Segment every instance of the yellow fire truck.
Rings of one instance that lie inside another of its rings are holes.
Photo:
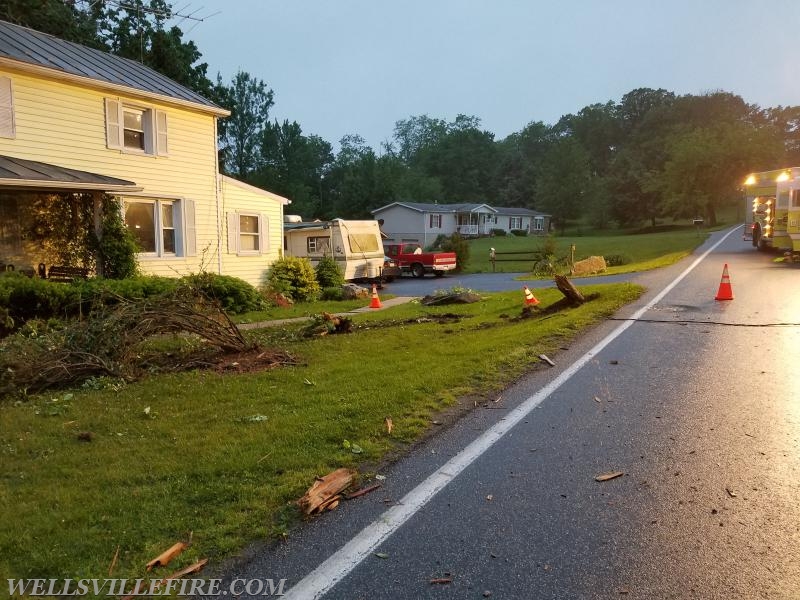
[[[744,238],[752,240],[752,245],[760,249],[774,249],[800,255],[800,167],[787,168],[750,174],[744,182],[745,198],[745,221]]]

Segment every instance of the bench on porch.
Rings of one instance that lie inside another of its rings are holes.
[[[47,279],[54,282],[70,283],[79,279],[87,279],[89,274],[88,269],[78,267],[60,266],[54,265],[49,267],[47,274]]]

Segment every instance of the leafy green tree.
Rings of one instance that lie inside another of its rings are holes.
[[[260,142],[269,119],[269,110],[274,104],[274,93],[262,80],[252,77],[249,73],[239,70],[234,77],[230,86],[225,86],[218,74],[215,96],[221,105],[231,111],[231,116],[220,121],[218,133],[221,145],[221,162],[225,172],[245,181],[259,167]]]
[[[741,122],[727,123],[723,122],[677,134],[668,143],[668,158],[660,177],[657,181],[668,209],[674,217],[702,216],[708,225],[713,226],[717,224],[717,210],[726,203],[740,197],[739,185],[752,163],[763,164],[776,160],[784,153],[780,142],[767,130],[755,130]]]
[[[260,146],[261,156],[258,169],[251,178],[255,184],[292,199],[292,210],[307,217],[320,217],[324,178],[333,161],[332,145],[318,136],[304,136],[299,123],[286,120],[281,124],[277,122],[267,124],[264,129]]]
[[[574,219],[582,214],[582,209],[587,199],[586,195],[590,178],[589,155],[579,142],[569,136],[555,141],[540,163],[540,171],[536,186],[536,205],[553,216],[552,220],[563,232],[568,220]]]
[[[124,3],[98,1],[91,4],[97,23],[99,37],[107,50],[114,54],[137,61],[163,74],[177,82],[207,97],[212,93],[212,83],[207,76],[207,63],[198,62],[202,56],[193,41],[184,41],[182,30],[176,26],[168,27],[168,21],[174,17],[172,5],[165,0],[131,0]]]
[[[62,39],[95,48],[103,48],[104,44],[98,35],[98,22],[99,12],[96,7],[86,10],[82,10],[74,3],[61,0],[0,0],[0,19],[56,36]]]

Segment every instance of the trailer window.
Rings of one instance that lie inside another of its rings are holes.
[[[355,253],[376,252],[378,251],[378,237],[374,234],[369,234],[366,233],[362,234],[349,234],[348,239],[351,251]]]
[[[330,237],[324,236],[326,237],[311,237],[307,238],[307,248],[308,254],[330,254]]]

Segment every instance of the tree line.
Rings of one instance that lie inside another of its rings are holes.
[[[261,79],[241,70],[228,82],[210,80],[199,49],[175,26],[168,25],[175,13],[167,0],[67,2],[59,0],[0,0],[1,18],[145,63],[232,112],[219,126],[220,165],[224,173],[292,199],[291,210],[307,218],[369,218],[371,210],[395,201],[454,203],[466,202],[530,208],[551,214],[558,227],[580,217],[596,227],[655,225],[658,219],[703,217],[709,225],[717,224],[717,210],[741,197],[740,184],[747,172],[800,164],[800,107],[762,108],[726,91],[679,95],[664,89],[636,88],[615,101],[593,104],[550,125],[535,120],[500,141],[474,116],[458,114],[453,121],[419,114],[396,122],[391,136],[376,152],[358,134],[347,135],[338,141],[338,150],[328,141],[304,131],[296,121],[270,119],[276,93]]]

